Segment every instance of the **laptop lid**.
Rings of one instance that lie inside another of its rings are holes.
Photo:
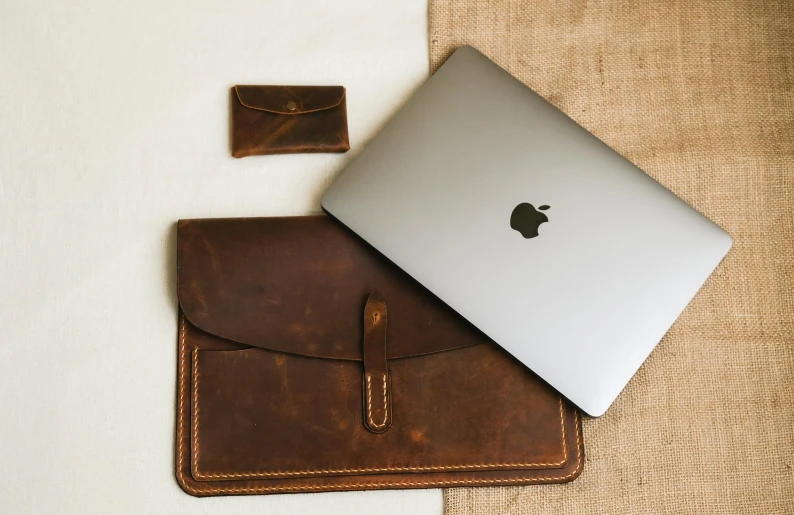
[[[335,181],[322,198],[322,207],[385,255],[587,413],[598,417],[607,409],[730,248],[732,239],[721,229],[473,48],[464,46],[455,52]]]

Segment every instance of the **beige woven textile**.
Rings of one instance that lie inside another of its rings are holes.
[[[717,1],[469,0],[430,0],[430,52],[434,71],[457,46],[470,43],[717,223],[734,237],[734,248],[605,416],[585,421],[586,466],[581,477],[569,485],[452,489],[445,492],[447,514],[628,513],[794,513],[794,174],[794,1]]]

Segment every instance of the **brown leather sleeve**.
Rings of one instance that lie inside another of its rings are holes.
[[[345,152],[350,148],[348,137],[345,88],[338,86],[248,86],[237,85],[231,91],[232,155],[237,158],[255,155],[294,153]]]
[[[178,346],[177,480],[186,492],[197,496],[373,489],[513,485],[572,481],[583,470],[584,454],[579,414],[554,390],[474,329],[416,285],[414,281],[328,217],[270,219],[183,221],[179,225],[178,268],[180,315]],[[391,333],[408,340],[424,331],[432,332],[436,351],[422,355],[403,343],[391,349]],[[212,331],[232,331],[228,323],[266,326],[280,336],[269,340],[266,331],[236,331],[236,342]],[[357,338],[358,353],[333,343],[339,334]],[[248,318],[249,306],[255,306],[262,316]],[[465,346],[456,340],[469,332],[473,333]],[[279,281],[290,282],[291,292],[278,288]],[[281,313],[276,317],[267,316],[268,309]],[[315,349],[312,342],[331,344]],[[209,260],[206,268],[195,262]],[[324,278],[312,274],[324,270]],[[221,312],[226,325],[216,318]]]

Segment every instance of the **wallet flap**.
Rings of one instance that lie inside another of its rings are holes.
[[[306,217],[231,219],[181,220],[178,225],[178,296],[180,305],[188,321],[203,331],[225,339],[252,346],[306,356],[348,360],[362,360],[363,314],[367,297],[377,288],[389,302],[388,359],[420,355],[465,347],[490,340],[415,281],[407,279],[402,271],[339,223],[326,216]]]
[[[241,104],[247,108],[287,115],[302,114],[329,109],[338,106],[342,101],[345,95],[345,88],[341,86],[270,86],[248,85],[237,85],[233,87]]]

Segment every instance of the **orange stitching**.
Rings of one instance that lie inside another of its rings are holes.
[[[558,466],[562,465],[567,464],[569,458],[568,453],[568,449],[566,439],[566,427],[564,415],[564,407],[562,397],[559,397],[559,405],[561,425],[562,441],[563,451],[564,455],[562,461],[556,464],[547,464],[549,465]]]
[[[198,489],[182,484],[188,491],[198,494],[229,493],[247,493],[289,491],[324,490],[335,490],[348,488],[387,487],[414,486],[446,486],[451,487],[472,484],[503,484],[507,486],[511,486],[517,483],[525,483],[559,481],[568,479],[578,474],[584,463],[581,457],[581,431],[578,423],[579,415],[577,410],[575,414],[575,423],[577,427],[577,467],[569,474],[562,476],[553,476],[529,478],[499,479],[442,480],[436,481],[416,482],[366,483],[357,483],[330,485],[317,485],[270,487],[232,488],[220,488]]]
[[[383,378],[383,390],[384,412],[384,418],[383,423],[379,424],[375,423],[372,417],[371,390],[371,378],[370,374],[367,374],[367,394],[368,398],[367,405],[368,419],[371,426],[377,429],[384,427],[387,423],[388,419],[387,386],[387,374],[384,373]]]
[[[191,442],[192,453],[191,454],[191,472],[195,477],[199,477],[198,467],[199,445],[198,430],[198,426],[199,399],[198,395],[199,375],[199,366],[198,368],[199,355],[197,347],[192,354],[192,369],[193,397],[193,428]]]
[[[577,467],[568,475],[525,478],[495,479],[445,480],[418,482],[364,483],[353,483],[330,485],[308,485],[271,487],[227,488],[195,488],[188,483],[183,472],[184,454],[183,436],[184,432],[185,368],[185,316],[180,316],[180,347],[178,368],[180,377],[177,426],[178,438],[177,478],[183,488],[190,493],[197,494],[248,493],[324,490],[328,491],[349,488],[361,488],[416,486],[440,487],[447,486],[462,486],[473,484],[513,485],[523,483],[534,483],[566,480],[578,474],[584,464],[581,458],[581,430],[578,411],[574,412],[577,440]],[[468,466],[420,467],[399,467],[385,470],[447,470],[457,468],[481,467],[486,465],[472,465]],[[201,476],[205,478],[220,477],[238,477],[243,474],[212,474]],[[567,445],[564,445],[565,461],[555,464],[534,464],[538,466],[559,466],[567,461]],[[262,473],[259,475],[290,475],[307,474],[305,472],[278,473]],[[379,471],[375,469],[349,469],[341,471],[351,472],[362,471]],[[561,416],[564,414],[562,397],[560,398]],[[532,466],[533,464],[515,464],[510,466]],[[562,430],[565,431],[564,416],[562,422]]]
[[[185,333],[186,329],[185,322],[185,317],[182,313],[180,317],[178,370],[179,370],[179,397],[177,401],[178,406],[177,427],[177,479],[182,486],[187,490],[194,493],[198,493],[199,491],[191,487],[186,483],[183,471],[183,454],[184,412],[183,406],[185,399],[185,363],[184,355],[186,350],[185,339]]]
[[[318,490],[327,491],[351,488],[361,489],[377,487],[396,487],[419,486],[448,487],[465,486],[471,484],[489,484],[511,486],[521,483],[560,481],[570,478],[579,473],[583,464],[580,460],[575,470],[564,476],[554,477],[554,476],[531,478],[494,479],[445,480],[421,482],[398,482],[376,483],[357,483],[326,485],[289,486],[279,487],[270,487],[198,489],[184,485],[190,492],[202,494],[225,493],[250,493],[265,492]]]

